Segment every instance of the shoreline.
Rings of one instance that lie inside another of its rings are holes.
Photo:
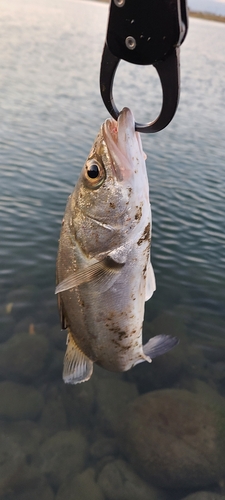
[[[213,21],[225,23],[225,16],[215,14],[207,12],[194,11],[190,11],[189,9],[189,15],[190,17],[199,18],[201,19]]]

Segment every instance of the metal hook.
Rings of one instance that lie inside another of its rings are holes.
[[[153,121],[145,124],[139,123],[135,123],[135,129],[140,132],[147,133],[154,133],[159,131],[166,127],[172,119],[176,111],[179,102],[180,86],[180,75],[179,52],[179,47],[175,47],[169,56],[164,60],[155,62],[153,65],[155,67],[160,79],[162,88],[162,106],[159,116]],[[100,74],[100,90],[103,101],[107,109],[114,119],[117,120],[119,113],[113,98],[113,83],[115,75],[120,59],[112,54],[109,49],[107,43],[105,43],[102,58]]]
[[[103,101],[110,114],[117,120],[119,113],[113,98],[113,83],[116,70],[121,59],[134,64],[143,65],[153,65],[159,76],[162,88],[162,106],[158,117],[153,121],[145,124],[139,123],[135,124],[137,132],[154,133],[164,129],[172,119],[178,106],[180,89],[180,74],[179,47],[186,37],[188,26],[188,22],[186,0],[138,0],[111,0],[106,38],[102,57],[100,73],[100,90]]]

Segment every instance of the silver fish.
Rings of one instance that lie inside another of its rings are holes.
[[[103,123],[78,180],[74,190],[68,200],[62,225],[57,260],[57,285],[56,289],[61,316],[62,328],[68,328],[67,348],[64,360],[63,378],[65,382],[74,384],[88,380],[93,373],[93,362],[110,371],[126,371],[142,361],[150,361],[155,357],[168,351],[177,343],[177,339],[166,335],[161,335],[151,338],[146,345],[142,346],[142,329],[145,301],[151,297],[156,287],[153,269],[150,261],[151,215],[148,180],[143,150],[139,133],[135,132],[134,116],[128,108],[124,108],[120,114],[118,120],[108,119]]]

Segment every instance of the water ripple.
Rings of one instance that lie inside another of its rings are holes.
[[[50,16],[45,15],[40,2],[33,9],[28,1],[26,9],[21,10],[15,2],[13,15],[5,3],[0,23],[1,63],[0,85],[1,127],[0,147],[1,151],[0,175],[1,179],[0,203],[1,257],[0,281],[2,297],[15,286],[35,284],[40,297],[49,300],[54,288],[56,252],[61,220],[68,196],[72,190],[101,123],[108,116],[99,97],[98,85],[100,56],[105,35],[107,8],[103,4],[96,9],[91,3],[88,10],[84,3],[67,2],[67,13],[58,5],[56,10],[50,0],[46,6]],[[198,295],[211,305],[211,327],[221,336],[221,327],[213,314],[224,299],[225,187],[225,162],[224,141],[225,117],[221,110],[224,104],[225,37],[217,38],[213,22],[206,25],[191,19],[189,34],[182,50],[182,88],[180,106],[174,119],[167,129],[153,136],[143,136],[143,145],[148,157],[147,161],[153,217],[152,258],[157,280],[157,291],[147,307],[147,314],[151,314],[151,306],[159,313],[168,308],[172,310],[180,303],[195,308]],[[138,68],[125,63],[120,66],[115,83],[115,95],[118,106],[131,105],[138,119],[148,120],[155,118],[161,103],[161,92],[157,76],[153,68]],[[205,324],[203,320],[204,312],[198,305],[199,315],[192,327],[192,334],[204,336]],[[95,28],[83,33],[84,22]],[[225,29],[220,27],[221,36]]]

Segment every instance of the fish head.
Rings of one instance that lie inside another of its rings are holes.
[[[78,180],[73,194],[71,207],[76,219],[76,236],[86,253],[93,255],[97,240],[103,252],[109,251],[112,246],[116,247],[124,243],[130,231],[134,230],[142,217],[144,209],[149,210],[149,201],[148,180],[146,171],[145,158],[139,133],[135,131],[135,124],[133,114],[128,108],[124,108],[120,114],[117,123],[113,118],[108,119],[103,123]],[[95,234],[91,243],[90,238],[91,233]]]
[[[148,192],[148,182],[145,162],[146,156],[142,148],[141,138],[139,133],[135,131],[135,121],[132,111],[128,108],[124,108],[119,115],[117,123],[114,119],[107,119],[103,125],[104,137],[108,150],[111,161],[111,166],[118,181],[120,182],[124,189],[128,189],[129,193],[132,193],[133,201],[136,201],[140,196],[140,188],[145,190],[143,184],[147,179],[147,194]]]

